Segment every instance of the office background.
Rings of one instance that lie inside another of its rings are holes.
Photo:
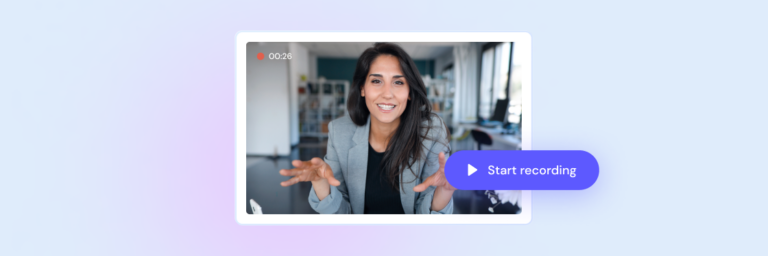
[[[239,1],[235,2],[135,1],[125,3],[4,1],[0,6],[0,118],[0,203],[0,255],[46,254],[108,255],[167,254],[231,255],[236,254],[402,254],[592,254],[765,254],[766,206],[765,135],[767,34],[764,1],[653,1],[631,2],[599,1],[459,1],[433,2],[395,1],[383,5],[346,1],[332,4],[318,1],[273,2]],[[533,191],[532,222],[526,225],[354,226],[239,226],[234,219],[234,35],[242,30],[365,31],[525,31],[532,35],[532,148],[537,149],[583,149],[598,157],[602,174],[592,188],[582,191]],[[400,244],[371,251],[372,246],[389,242]],[[316,233],[333,239],[307,239]],[[344,247],[328,246],[335,241],[344,241]]]
[[[347,101],[357,60],[364,50],[373,46],[372,42],[248,42],[244,53],[245,63],[246,104],[245,111],[246,194],[244,201],[248,213],[283,214],[316,214],[309,206],[308,194],[312,186],[308,181],[283,188],[279,183],[289,178],[279,174],[279,169],[291,169],[293,159],[306,161],[315,157],[322,158],[326,155],[329,122],[347,115]],[[451,153],[463,150],[517,150],[521,149],[522,87],[522,55],[513,42],[392,42],[403,48],[414,61],[426,89],[426,95],[433,112],[443,120],[451,134],[450,145]],[[521,191],[482,190],[460,191],[453,193],[453,214],[520,214]],[[275,53],[290,54],[291,59],[273,58]],[[260,209],[252,209],[258,204]]]

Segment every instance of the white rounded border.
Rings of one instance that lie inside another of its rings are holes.
[[[522,212],[518,214],[460,214],[438,215],[370,215],[356,214],[346,215],[282,214],[272,214],[254,215],[246,213],[246,147],[245,143],[246,133],[246,46],[248,42],[422,42],[515,42],[515,54],[519,54],[522,65],[522,88],[523,92],[522,103],[522,150],[531,150],[531,35],[524,32],[239,32],[236,37],[236,89],[235,164],[236,170],[235,191],[236,219],[239,224],[432,224],[528,224],[531,220],[531,190],[523,191],[521,201]]]

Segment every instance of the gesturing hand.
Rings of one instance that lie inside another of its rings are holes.
[[[304,161],[296,160],[292,161],[292,165],[297,168],[291,169],[282,169],[278,172],[284,176],[293,176],[291,179],[281,182],[281,185],[285,187],[301,182],[312,181],[310,182],[326,181],[331,185],[339,187],[340,183],[334,176],[330,166],[324,162],[321,158],[316,157],[308,161]]]
[[[416,192],[421,192],[425,190],[430,186],[435,186],[439,190],[450,191],[450,192],[458,190],[451,185],[450,185],[445,177],[444,170],[445,163],[446,163],[445,155],[442,151],[438,156],[439,160],[439,168],[437,172],[427,178],[420,184],[414,187],[413,190]]]

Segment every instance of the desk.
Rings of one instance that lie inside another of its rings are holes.
[[[520,150],[522,145],[521,144],[521,140],[514,135],[508,134],[503,134],[501,128],[494,128],[484,127],[474,124],[460,124],[459,127],[470,130],[475,129],[480,130],[489,134],[493,140],[493,144],[490,146],[483,146],[483,150],[500,150]]]

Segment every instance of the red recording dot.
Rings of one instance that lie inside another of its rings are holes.
[[[260,52],[260,53],[257,54],[258,61],[259,60],[263,60],[264,58],[264,54]]]

